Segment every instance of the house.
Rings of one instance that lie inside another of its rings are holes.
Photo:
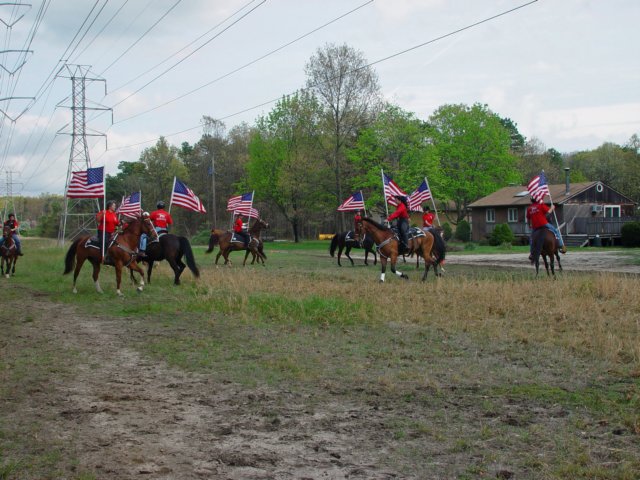
[[[550,196],[556,206],[555,213],[560,230],[567,244],[575,246],[596,243],[614,244],[620,239],[622,225],[629,221],[639,221],[640,217],[634,217],[637,205],[633,200],[599,181],[570,183],[568,169],[565,169],[567,173],[566,183],[549,185]],[[531,203],[526,186],[509,186],[499,190],[470,204],[472,240],[479,241],[490,237],[496,225],[502,223],[509,225],[515,236],[524,239],[528,238],[530,231],[525,218],[526,207]],[[556,218],[550,218],[551,223],[556,223]],[[549,195],[544,200],[549,204]]]

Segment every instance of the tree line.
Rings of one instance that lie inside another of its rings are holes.
[[[380,169],[410,193],[427,175],[434,198],[449,205],[447,221],[456,224],[464,218],[470,203],[508,184],[523,184],[544,169],[550,183],[564,183],[564,167],[571,167],[571,182],[600,180],[640,203],[640,138],[634,134],[624,146],[608,142],[591,151],[561,153],[535,138],[525,139],[512,119],[501,117],[484,104],[444,104],[426,119],[417,118],[415,114],[383,99],[377,75],[362,53],[346,45],[329,44],[318,49],[305,66],[306,85],[293,94],[280,99],[268,113],[257,118],[253,125],[243,123],[227,130],[224,123],[207,116],[202,117],[203,134],[195,144],[170,145],[162,136],[154,146],[144,149],[137,160],[120,162],[118,174],[107,176],[107,191],[114,200],[140,189],[143,193],[143,208],[152,210],[159,199],[168,203],[174,175],[185,181],[207,206],[207,216],[174,208],[177,232],[188,235],[229,224],[229,214],[225,210],[227,198],[237,194],[255,190],[256,207],[272,226],[273,235],[297,240],[349,228],[350,219],[335,209],[352,192],[362,190],[370,214],[384,214]],[[40,212],[30,212],[25,200],[22,218],[40,215],[44,235],[57,235],[55,218],[61,214],[54,198],[47,201]]]

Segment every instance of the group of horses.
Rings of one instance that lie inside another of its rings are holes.
[[[190,243],[186,237],[166,233],[158,234],[149,217],[140,217],[129,220],[125,227],[108,241],[104,253],[97,238],[89,236],[82,236],[73,242],[66,253],[64,275],[74,271],[73,282],[73,292],[77,293],[76,280],[86,260],[93,266],[92,276],[97,293],[103,293],[99,283],[99,274],[106,257],[115,268],[116,278],[116,293],[121,296],[122,273],[125,268],[129,269],[131,280],[136,283],[135,272],[140,276],[137,289],[140,293],[144,287],[144,273],[139,264],[141,262],[147,263],[147,282],[151,283],[151,276],[155,262],[165,260],[169,263],[174,273],[174,284],[179,286],[181,273],[188,267],[195,277],[199,278],[199,272]],[[262,230],[268,228],[268,224],[262,219],[257,219],[248,231],[251,239],[246,247],[242,239],[235,238],[233,233],[215,228],[211,230],[208,253],[212,252],[216,244],[221,248],[215,260],[216,265],[222,254],[226,264],[230,264],[229,253],[235,250],[246,250],[244,265],[250,252],[253,256],[252,264],[257,260],[263,264],[266,259],[261,234]],[[138,248],[141,234],[146,234],[150,239],[146,249],[145,256],[141,258]]]

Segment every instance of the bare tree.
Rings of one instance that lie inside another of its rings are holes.
[[[330,152],[327,159],[335,174],[335,186],[336,206],[344,200],[342,175],[349,174],[343,149],[347,143],[355,140],[358,131],[370,123],[380,103],[380,90],[377,75],[373,69],[367,65],[367,61],[362,53],[346,45],[327,44],[314,54],[305,67],[307,78],[307,87],[313,91],[321,102],[325,111],[326,127],[331,139]],[[344,229],[344,216],[335,218],[340,229]]]

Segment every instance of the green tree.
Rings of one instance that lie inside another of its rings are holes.
[[[323,48],[319,48],[306,65],[307,86],[321,102],[324,112],[324,128],[330,140],[325,158],[333,170],[334,184],[332,191],[336,205],[344,200],[345,192],[343,178],[348,177],[353,173],[347,164],[344,152],[345,147],[355,140],[358,131],[367,126],[372,120],[380,98],[380,90],[377,75],[373,69],[367,66],[367,61],[362,53],[346,45],[327,44]],[[336,223],[344,230],[344,216],[336,217]]]
[[[440,167],[443,180],[442,191],[445,197],[455,202],[457,210],[457,221],[463,220],[468,205],[475,200],[492,192],[509,183],[518,182],[520,178],[516,168],[516,159],[511,152],[511,138],[509,130],[504,127],[500,118],[485,105],[475,104],[471,107],[461,104],[441,106],[429,119],[430,129],[430,137],[440,159]]]
[[[266,199],[279,210],[291,226],[294,240],[299,242],[302,222],[312,212],[326,208],[326,204],[322,200],[327,187],[321,183],[326,176],[318,158],[320,134],[321,109],[315,97],[307,91],[300,91],[279,101],[272,111],[266,116],[259,119],[249,147],[250,159],[247,168],[249,183],[255,189],[257,197]]]
[[[153,205],[158,200],[164,199],[168,203],[172,188],[174,177],[177,177],[184,181],[189,181],[190,177],[187,169],[181,160],[179,154],[179,148],[169,145],[164,137],[161,137],[155,145],[144,150],[140,156],[140,162],[145,166],[143,202],[145,198],[150,200]]]

